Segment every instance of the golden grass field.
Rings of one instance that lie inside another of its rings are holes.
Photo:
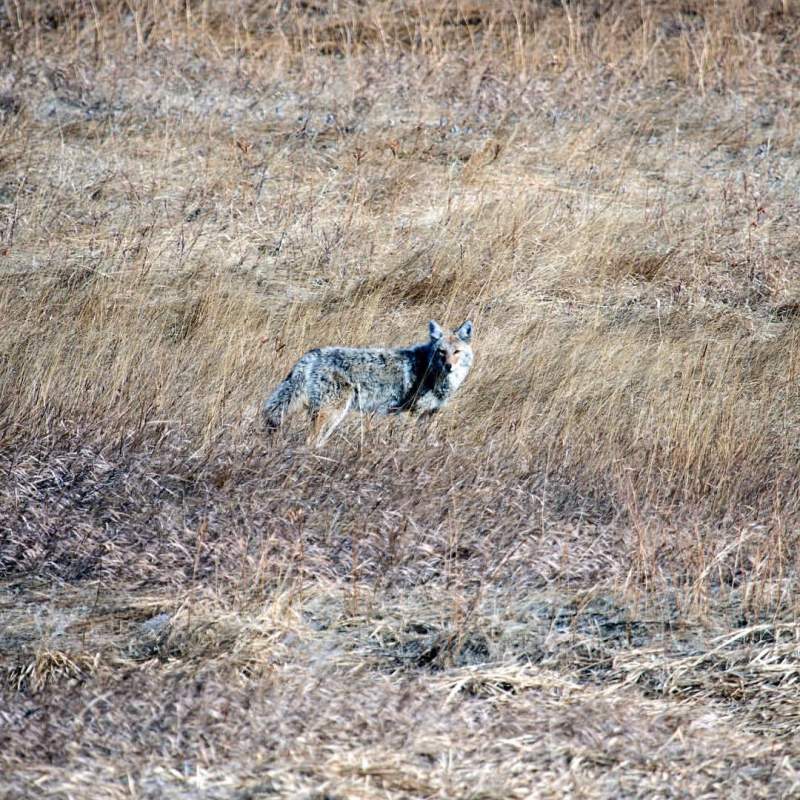
[[[2,798],[336,798],[800,798],[800,228],[800,4],[793,0],[526,2],[522,0],[8,0],[0,3],[0,792]],[[326,344],[403,344],[424,339],[431,316],[451,327],[472,318],[476,363],[462,391],[427,431],[405,418],[347,421],[321,451],[307,448],[302,417],[270,440],[258,428],[259,403],[307,348]]]

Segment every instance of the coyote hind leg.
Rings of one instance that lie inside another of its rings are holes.
[[[314,415],[310,440],[313,440],[317,449],[321,448],[350,411],[354,397],[353,389],[349,389],[332,404],[321,409]]]

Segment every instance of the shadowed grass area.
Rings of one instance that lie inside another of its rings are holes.
[[[798,559],[798,185],[798,12],[793,3],[289,2],[59,2],[0,6],[0,423],[0,782],[8,797],[447,797],[790,796],[797,791]],[[268,440],[257,427],[258,404],[306,349],[322,345],[404,344],[423,339],[431,317],[448,326],[474,320],[476,362],[463,390],[426,431],[406,419],[350,419],[320,452],[305,447],[301,418]]]

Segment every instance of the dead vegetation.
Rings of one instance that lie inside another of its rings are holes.
[[[98,797],[790,797],[800,794],[798,584],[800,543],[798,258],[798,8],[792,2],[246,2],[14,0],[0,5],[0,781],[4,797]],[[319,344],[402,343],[422,337],[429,317],[452,321],[475,320],[477,363],[457,401],[426,433],[400,419],[367,424],[355,418],[318,454],[291,428],[267,442],[254,424],[259,401],[304,350]]]

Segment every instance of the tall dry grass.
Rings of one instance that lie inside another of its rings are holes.
[[[774,795],[796,791],[798,426],[797,360],[798,8],[791,2],[650,3],[426,2],[12,2],[0,7],[0,485],[3,631],[0,646],[8,712],[3,742],[11,797],[39,787],[54,796],[465,796]],[[259,402],[304,350],[320,344],[401,344],[423,337],[430,316],[454,326],[468,316],[475,322],[476,365],[456,402],[424,433],[405,420],[349,421],[321,454],[307,450],[297,426],[267,441],[255,424]]]

